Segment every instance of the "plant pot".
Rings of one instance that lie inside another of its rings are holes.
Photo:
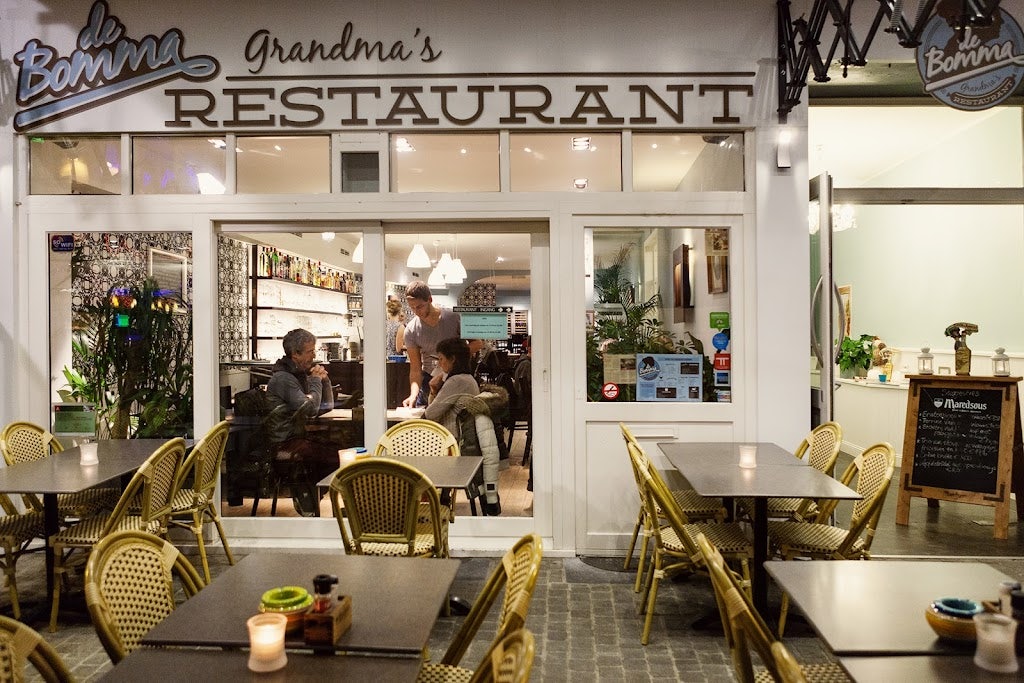
[[[845,379],[862,378],[866,378],[867,374],[867,368],[857,367],[840,371],[840,377]]]

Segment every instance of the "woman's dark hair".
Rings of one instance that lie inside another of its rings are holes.
[[[443,355],[452,360],[452,367],[449,373],[449,376],[460,374],[472,374],[468,343],[464,339],[454,337],[442,340],[438,343],[436,349],[438,353]]]

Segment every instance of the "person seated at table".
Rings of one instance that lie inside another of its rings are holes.
[[[316,337],[307,330],[299,328],[288,332],[283,339],[284,356],[277,361],[272,368],[273,373],[267,384],[267,398],[271,411],[266,423],[266,431],[276,463],[287,466],[288,482],[297,511],[304,515],[313,514],[318,502],[315,483],[338,468],[338,445],[312,437],[306,434],[306,421],[334,407],[333,389],[326,370],[316,362]]]
[[[431,399],[424,413],[424,417],[442,424],[457,438],[462,454],[468,456],[476,455],[483,458],[482,479],[484,497],[482,506],[485,514],[500,514],[500,504],[497,487],[500,453],[491,414],[492,394],[482,393],[472,374],[470,348],[466,341],[458,338],[447,338],[437,344],[438,363],[443,373],[430,381]]]

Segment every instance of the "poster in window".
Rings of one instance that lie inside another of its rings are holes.
[[[702,387],[703,357],[699,354],[645,354],[636,354],[636,378],[637,384],[636,401],[681,402],[703,402]]]
[[[690,277],[689,254],[690,246],[682,244],[673,251],[673,321],[677,323],[687,322],[686,310],[694,307]]]
[[[852,285],[844,285],[838,287],[839,296],[842,302],[844,314],[844,337],[850,337],[852,328]]]
[[[727,230],[719,228],[705,230],[705,245],[707,265],[708,294],[721,294],[728,292],[728,269],[729,239]]]

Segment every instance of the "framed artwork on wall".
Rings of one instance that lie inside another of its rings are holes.
[[[673,267],[672,271],[673,293],[673,319],[675,323],[686,322],[686,310],[694,307],[690,275],[689,256],[690,246],[682,244],[673,251]]]
[[[728,255],[707,255],[707,268],[708,290],[709,294],[720,294],[728,292]]]
[[[852,285],[844,285],[838,287],[839,296],[842,302],[844,314],[844,328],[843,332],[845,337],[850,337],[852,328]]]

